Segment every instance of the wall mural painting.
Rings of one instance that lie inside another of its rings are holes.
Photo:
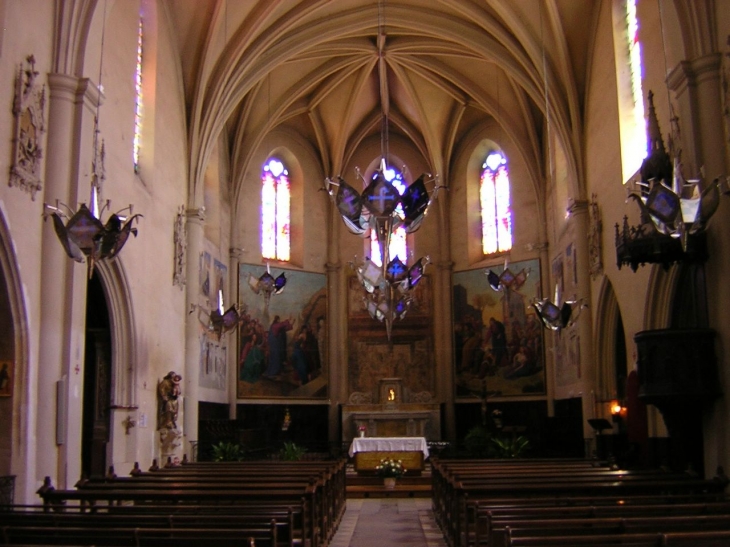
[[[540,268],[539,259],[508,264],[509,271],[517,274],[523,270],[528,274],[525,283],[517,288],[516,284],[497,292],[490,288],[484,269],[458,272],[453,275],[455,373],[457,397],[481,397],[485,392],[488,397],[500,397],[540,395],[545,393],[545,363],[543,339],[543,329],[530,303],[538,294],[540,282]],[[498,266],[488,268],[500,275],[505,268]]]
[[[225,390],[227,385],[226,377],[227,363],[227,337],[225,336],[219,340],[215,334],[207,330],[201,330],[200,341],[200,356],[199,385],[202,387],[220,390]]]
[[[348,393],[371,393],[375,398],[381,379],[386,378],[401,378],[404,388],[413,393],[427,392],[435,393],[434,376],[435,363],[433,350],[431,280],[425,275],[416,289],[415,301],[404,318],[394,322],[391,341],[388,341],[385,324],[370,317],[363,303],[363,288],[354,275],[348,278]]]
[[[244,308],[242,322],[238,330],[237,391],[239,398],[269,398],[273,397],[326,398],[328,394],[328,365],[326,351],[326,275],[298,271],[284,270],[287,282],[282,293],[271,296],[267,308],[263,293],[256,294],[251,288],[251,280],[257,280],[266,270],[265,266],[246,264],[239,264],[239,302]],[[272,268],[271,272],[276,278],[283,269]]]

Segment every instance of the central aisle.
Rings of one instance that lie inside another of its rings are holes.
[[[442,535],[434,519],[430,498],[383,498],[381,499],[348,499],[345,514],[329,547],[447,547]]]

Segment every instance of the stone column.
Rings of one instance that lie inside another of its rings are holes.
[[[229,388],[228,392],[229,400],[229,419],[236,420],[237,414],[238,361],[239,357],[238,353],[239,349],[238,331],[237,330],[229,336],[227,357],[228,359],[228,380]],[[240,304],[238,292],[239,272],[239,264],[242,254],[242,249],[231,247],[229,250],[229,288],[230,302],[236,301]]]
[[[723,123],[730,115],[723,106],[722,57],[720,53],[714,53],[689,61],[683,61],[672,70],[668,77],[668,85],[675,94],[678,107],[682,139],[684,174],[686,178],[694,178],[703,170],[703,184],[707,185],[717,177],[728,179],[728,159]],[[730,269],[730,247],[727,243],[727,234],[730,230],[730,201],[726,196],[721,198],[719,206],[708,227],[708,243],[709,259],[705,265],[708,318],[708,324],[718,332],[715,345],[720,372],[719,381],[726,396],[715,400],[711,411],[706,412],[703,426],[704,440],[704,467],[709,475],[720,465],[727,467],[730,463],[730,437],[727,433],[726,423],[730,414],[730,403],[727,394],[730,384],[730,368],[721,364],[727,363],[730,344],[730,328],[727,323],[727,304],[730,300],[730,286],[727,282],[727,273]]]
[[[65,254],[50,220],[42,227],[41,302],[39,361],[36,439],[36,480],[42,482],[44,476],[49,475],[57,487],[67,487],[78,479],[80,472],[81,450],[81,417],[83,402],[83,365],[85,332],[86,266],[78,266]],[[54,206],[57,200],[76,210],[79,201],[88,201],[93,141],[93,119],[100,95],[96,86],[88,80],[61,74],[50,74],[48,78],[50,92],[44,202]]]
[[[189,443],[198,441],[198,397],[200,357],[200,326],[198,310],[198,302],[200,286],[199,265],[200,256],[203,251],[205,211],[204,207],[186,209],[187,225],[186,300],[186,310],[195,309],[194,313],[187,313],[185,333],[185,364],[182,372],[184,388],[182,395],[184,402],[182,406],[183,416],[183,441],[182,452],[192,457],[192,445]]]
[[[577,295],[563,295],[563,299],[567,300],[575,298],[582,299],[584,303],[590,307],[591,287],[588,244],[589,222],[588,202],[584,200],[576,200],[571,203],[569,210],[574,226],[575,242],[574,260],[576,261],[577,279]],[[586,420],[594,416],[594,410],[593,391],[595,387],[593,378],[588,376],[588,371],[595,371],[592,325],[592,316],[589,310],[584,310],[575,326],[578,330],[580,355],[579,361],[582,373],[580,383],[580,393],[582,400],[584,439],[593,438],[594,432]]]
[[[453,322],[451,301],[452,297],[452,276],[454,263],[450,261],[437,262],[433,289],[435,298],[434,305],[434,319],[433,324],[435,332],[436,353],[436,388],[435,399],[444,405],[444,422],[443,426],[446,439],[452,442],[456,441],[455,401],[452,338]]]

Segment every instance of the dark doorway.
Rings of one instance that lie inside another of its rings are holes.
[[[82,435],[82,473],[89,477],[105,475],[107,458],[106,457],[110,428],[111,362],[111,337],[109,323],[109,315],[102,283],[95,272],[88,284],[86,318],[86,336],[84,370],[83,424]]]
[[[0,331],[3,335],[0,339],[0,395],[0,415],[4,416],[4,420],[0,420],[0,475],[10,475],[11,465],[12,439],[12,425],[14,421],[13,410],[13,387],[15,382],[16,368],[14,360],[15,348],[15,332],[6,281],[2,269],[0,269]]]

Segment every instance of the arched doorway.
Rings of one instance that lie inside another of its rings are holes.
[[[82,439],[82,473],[88,477],[104,475],[107,467],[107,451],[110,435],[112,369],[111,358],[112,354],[109,312],[103,285],[99,276],[95,272],[88,284],[87,291],[86,324],[86,337],[85,352]]]
[[[13,424],[14,419],[6,419],[13,416],[13,390],[15,382],[15,332],[6,279],[4,271],[0,267],[0,331],[3,335],[0,339],[0,415],[7,417],[0,421],[0,477],[11,475]]]

